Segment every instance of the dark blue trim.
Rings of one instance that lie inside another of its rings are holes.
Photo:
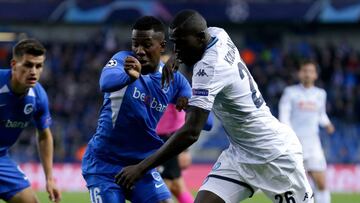
[[[206,49],[212,48],[211,47],[215,44],[217,44],[215,43],[219,40],[218,39],[217,37],[212,37],[211,40],[207,46],[207,48]]]
[[[227,181],[240,185],[249,189],[251,193],[252,194],[248,197],[250,198],[252,197],[255,191],[254,190],[250,185],[244,182],[230,178],[222,176],[211,174],[207,176],[210,177],[211,177]]]

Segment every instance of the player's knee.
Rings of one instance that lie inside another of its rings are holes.
[[[314,177],[314,181],[316,185],[317,190],[321,191],[326,189],[326,183],[325,178],[320,177],[316,177],[315,179]]]
[[[22,191],[13,196],[8,202],[11,203],[40,203],[40,202],[36,196],[31,190],[26,189]]]
[[[184,191],[184,186],[181,182],[174,180],[172,184],[172,187],[170,189],[173,195],[177,197],[178,196]]]
[[[191,165],[192,159],[190,153],[187,151],[186,151],[179,154],[178,159],[178,163],[181,170],[183,170],[187,168]]]
[[[318,181],[317,184],[317,189],[321,191],[325,190],[326,188],[326,186],[325,181]]]

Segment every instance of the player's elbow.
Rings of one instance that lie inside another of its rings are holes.
[[[99,84],[101,93],[102,92],[109,92],[110,87],[106,81],[105,77],[101,76],[100,79]]]
[[[189,143],[195,143],[199,138],[201,130],[201,128],[191,127],[187,129],[186,130],[186,134],[189,136],[186,136],[188,140]]]
[[[110,92],[110,87],[106,84],[100,82],[100,91],[104,93],[106,92]]]

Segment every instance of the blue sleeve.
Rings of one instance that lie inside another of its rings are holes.
[[[208,131],[210,131],[212,129],[213,123],[213,114],[210,112],[208,116],[207,120],[203,128],[203,130]]]
[[[99,84],[100,82],[100,90],[103,92],[113,92],[121,89],[132,82],[132,81],[128,74],[125,72],[124,67],[124,62],[126,57],[131,55],[131,52],[123,51],[121,51],[114,55],[109,61],[103,69],[101,74]]]
[[[192,90],[190,85],[188,81],[186,79],[181,73],[177,72],[176,72],[174,76],[175,78],[175,86],[177,89],[176,93],[172,100],[171,99],[171,103],[176,104],[177,99],[180,97],[182,97],[191,98],[192,94]]]
[[[47,95],[44,89],[39,85],[39,87],[36,91],[37,103],[37,107],[36,111],[34,115],[34,119],[36,127],[38,130],[42,130],[48,128],[51,124],[52,121],[49,109],[49,104]]]

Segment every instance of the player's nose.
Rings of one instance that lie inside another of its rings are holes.
[[[139,55],[140,56],[141,56],[145,55],[145,50],[142,46],[138,46],[135,50],[135,54]]]

